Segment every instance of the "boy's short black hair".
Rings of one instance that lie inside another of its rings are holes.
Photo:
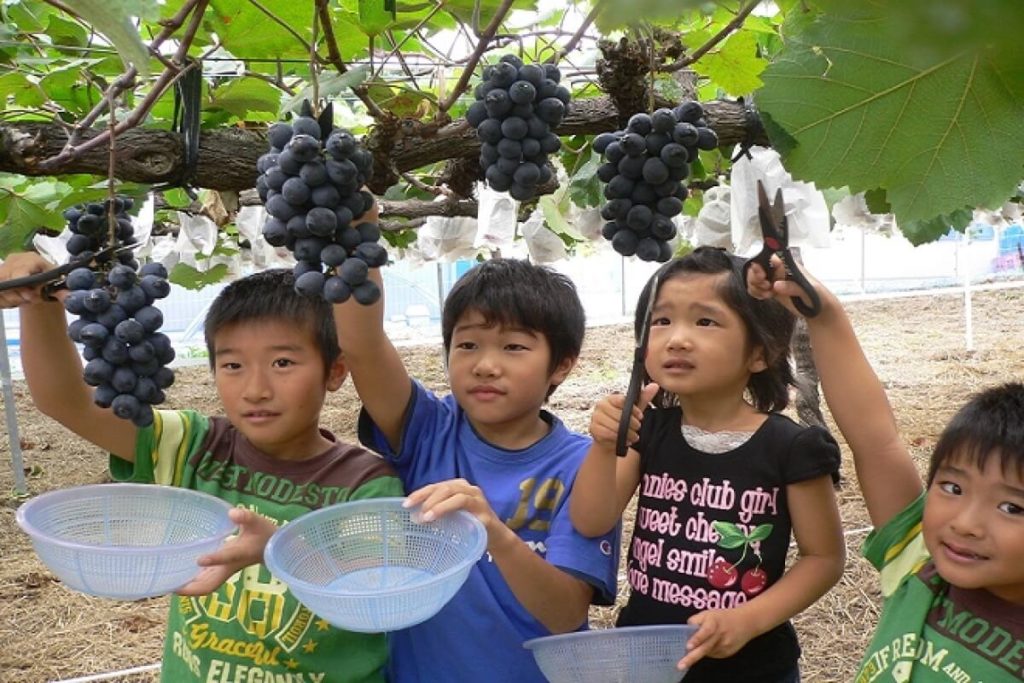
[[[204,332],[211,369],[215,367],[215,352],[214,339],[217,332],[227,326],[242,323],[279,320],[310,328],[322,356],[326,373],[340,354],[332,307],[321,297],[311,297],[298,293],[294,287],[294,275],[290,269],[277,268],[258,272],[235,281],[219,293],[212,303],[205,317]]]
[[[752,374],[747,386],[754,404],[760,412],[782,411],[789,403],[789,388],[795,381],[790,361],[790,345],[795,325],[795,316],[776,300],[760,300],[749,296],[743,271],[745,260],[730,254],[719,248],[705,246],[697,248],[689,254],[669,261],[656,272],[659,285],[681,274],[702,274],[715,275],[725,273],[719,292],[726,304],[740,316],[746,326],[749,348],[762,347],[767,368],[761,372]],[[652,276],[641,293],[633,327],[638,339],[654,277]],[[665,407],[674,403],[674,398],[659,390],[654,402]]]
[[[1013,382],[992,387],[973,396],[954,416],[942,432],[931,457],[926,481],[930,486],[938,469],[951,462],[965,459],[981,471],[991,458],[997,458],[1004,474],[1012,472],[1024,479],[1024,384]]]
[[[549,344],[551,355],[549,371],[553,371],[565,359],[577,359],[580,353],[585,332],[585,313],[575,286],[569,278],[548,268],[517,259],[492,259],[476,265],[457,281],[445,300],[442,313],[442,334],[446,357],[450,350],[453,331],[458,321],[469,311],[476,311],[490,324],[517,327],[543,334]]]

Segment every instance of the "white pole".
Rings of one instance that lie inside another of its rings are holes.
[[[974,350],[973,337],[973,323],[972,300],[970,264],[968,249],[970,242],[969,230],[971,226],[967,226],[964,231],[964,257],[961,261],[963,266],[964,300],[965,332],[965,341],[966,349],[969,353]]]
[[[867,292],[865,284],[866,280],[866,224],[862,223],[859,229],[860,233],[860,290],[862,294]]]
[[[4,402],[4,410],[11,454],[11,462],[15,494],[22,495],[27,493],[17,420],[17,415],[13,390],[10,363],[7,348],[7,338],[2,311],[0,311],[0,339],[2,343],[0,350],[0,377]]]

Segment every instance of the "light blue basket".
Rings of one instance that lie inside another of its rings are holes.
[[[230,504],[208,494],[186,489],[148,484],[96,484],[62,489],[41,494],[19,507],[16,513],[17,523],[29,536],[39,558],[68,588],[94,596],[128,600],[165,595],[183,586],[198,574],[197,557],[217,550],[236,529],[228,517]]]
[[[416,512],[402,507],[403,498],[379,498],[337,504],[302,515],[276,531],[265,549],[265,563],[275,577],[283,581],[303,604],[336,627],[351,631],[373,633],[403,629],[431,618],[455,595],[486,548],[487,538],[483,525],[474,515],[460,510],[424,524],[414,520]]]
[[[688,625],[649,625],[584,631],[532,639],[525,642],[524,647],[531,650],[541,671],[550,683],[677,683],[686,673],[677,669],[675,664],[686,655],[686,642],[698,627]]]

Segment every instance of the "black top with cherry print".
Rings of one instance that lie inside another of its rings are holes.
[[[824,429],[801,426],[783,415],[771,414],[749,440],[730,452],[710,454],[691,447],[681,433],[682,411],[678,408],[647,408],[636,448],[642,459],[635,526],[627,553],[630,596],[618,619],[619,626],[684,622],[699,611],[735,607],[755,597],[783,576],[791,534],[791,523],[786,496],[786,485],[838,472],[840,452],[835,440]],[[703,659],[686,675],[686,683],[716,682],[745,683],[772,683],[795,666],[800,653],[793,627],[787,622],[756,638],[729,659]]]

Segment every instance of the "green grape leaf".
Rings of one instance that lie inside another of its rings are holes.
[[[959,231],[963,231],[973,219],[973,210],[969,207],[959,209],[947,214],[936,216],[930,219],[913,221],[899,224],[900,230],[905,237],[915,246],[936,240],[947,234],[950,228]]]
[[[353,88],[360,84],[368,77],[370,70],[368,65],[362,64],[349,69],[345,74],[332,73],[322,76],[319,80],[318,95],[323,98],[329,98],[347,89]],[[304,100],[312,100],[313,92],[312,86],[307,86],[293,96],[285,100],[281,105],[280,112],[282,116],[293,111],[298,111]]]
[[[210,5],[204,16],[204,28],[209,32],[216,34],[227,51],[234,55],[267,56],[279,58],[300,59],[309,57],[309,48],[298,41],[293,32],[308,43],[312,37],[311,31],[314,3],[298,2],[284,2],[260,3],[272,8],[273,18],[256,8],[247,0],[211,0]],[[287,30],[278,21],[288,26]]]
[[[394,18],[391,11],[387,7],[387,0],[374,0],[358,0],[358,12],[360,29],[368,36],[375,36],[381,34],[390,25]]]
[[[758,95],[759,108],[774,145],[783,155],[785,166],[798,179],[813,181],[820,186],[848,187],[854,192],[882,188],[899,222],[905,226],[971,205],[998,205],[1013,192],[1021,174],[1005,172],[1007,168],[1020,168],[1024,148],[1024,73],[1005,50],[967,43],[960,52],[917,50],[904,55],[902,42],[888,32],[893,29],[881,2],[842,9],[807,25],[801,33],[791,35],[776,60],[763,74],[764,86]]]
[[[696,73],[707,77],[729,94],[737,96],[749,93],[761,87],[760,74],[765,70],[767,63],[758,53],[757,39],[752,32],[742,31],[732,35],[724,41],[720,48],[712,51],[693,64],[693,68]]]
[[[557,234],[567,245],[573,241],[582,239],[582,237],[572,226],[564,216],[556,198],[551,195],[544,195],[538,201],[538,206],[541,210],[545,220],[547,227]]]
[[[595,173],[601,164],[601,156],[594,152],[588,147],[591,151],[590,157],[581,165],[569,179],[568,192],[572,202],[581,207],[594,207],[599,206],[604,202],[603,189],[603,184]]]
[[[34,83],[21,73],[10,72],[0,76],[0,91],[11,97],[16,105],[26,108],[37,108],[47,100],[46,94],[38,84]]]
[[[269,83],[261,79],[250,77],[245,77],[237,79],[233,79],[223,85],[212,90],[210,96],[209,109],[222,109],[242,119],[246,118],[247,112],[266,112],[277,113],[282,93]]]
[[[148,50],[141,40],[139,31],[133,23],[133,18],[148,13],[149,2],[142,0],[65,0],[64,3],[73,13],[87,22],[113,45],[126,64],[132,64],[143,77],[149,75],[149,55]]]
[[[179,261],[171,270],[168,276],[169,281],[190,290],[200,290],[205,287],[222,281],[228,273],[228,266],[222,263],[216,265],[205,271],[200,271],[195,268]]]

